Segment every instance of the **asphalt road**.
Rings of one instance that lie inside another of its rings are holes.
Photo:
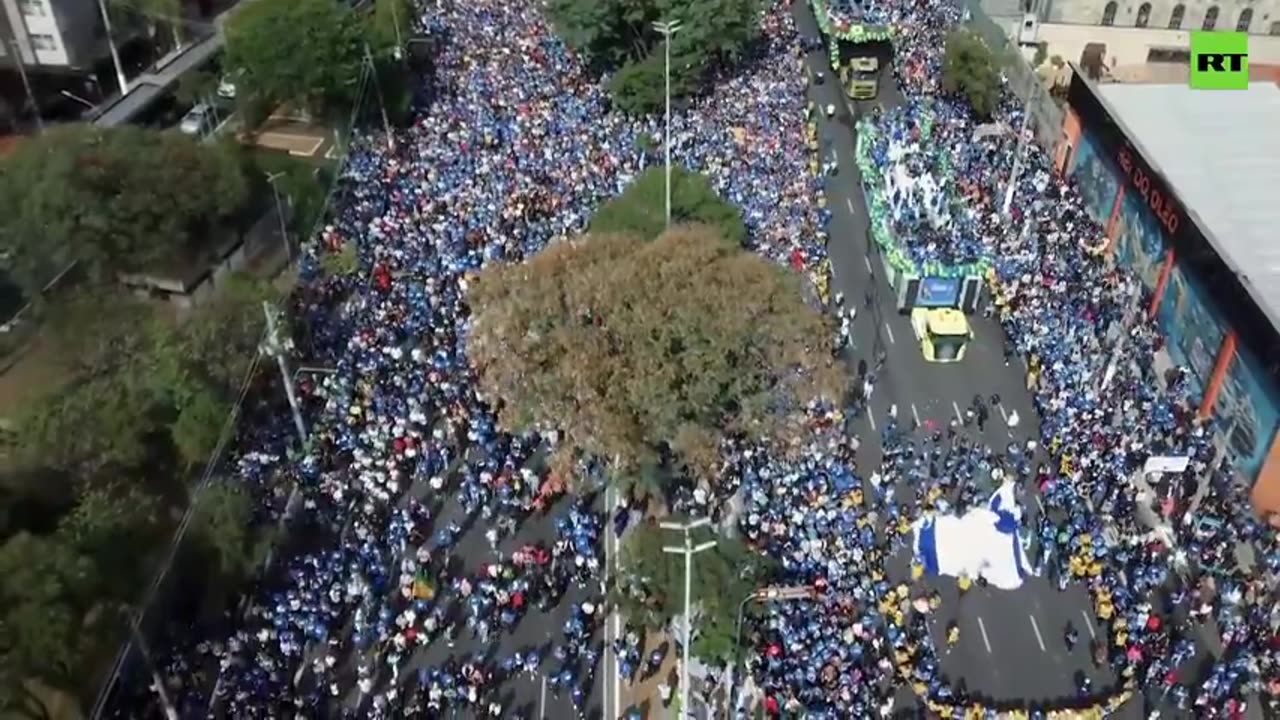
[[[832,213],[829,248],[833,271],[832,290],[843,292],[846,304],[859,304],[851,362],[863,358],[873,367],[876,350],[883,348],[888,358],[865,412],[850,428],[862,440],[858,463],[864,477],[880,465],[880,432],[896,404],[898,426],[903,429],[931,420],[943,426],[969,406],[974,395],[1000,394],[1003,408],[995,409],[981,438],[996,450],[1038,436],[1036,415],[1025,387],[1025,369],[1017,360],[1008,368],[1003,359],[1003,333],[997,322],[971,317],[975,338],[963,362],[951,364],[926,363],[906,316],[896,311],[894,295],[885,279],[882,262],[868,236],[869,218],[855,157],[852,112],[867,113],[879,102],[888,110],[904,101],[889,68],[882,69],[880,95],[875,101],[846,102],[822,51],[808,57],[811,73],[825,72],[829,81],[809,89],[817,107],[836,106],[834,118],[819,115],[819,135],[823,142],[830,142],[838,157],[839,173],[827,180],[827,204]],[[971,694],[1002,700],[1042,701],[1075,696],[1074,672],[1092,669],[1085,642],[1096,629],[1085,588],[1073,587],[1062,593],[1043,579],[1034,579],[1017,591],[973,588],[961,602],[953,579],[943,577],[933,583],[945,596],[935,623],[939,647],[945,647],[942,635],[950,618],[957,618],[961,628],[958,646],[942,658],[943,671],[953,679],[962,679]],[[793,5],[802,34],[816,36],[816,25],[806,3]],[[1073,622],[1082,640],[1071,654],[1062,639],[1067,622]],[[907,576],[910,558],[903,554],[891,564],[891,575]],[[1093,674],[1096,688],[1110,683],[1109,671]],[[874,287],[875,303],[870,309],[863,305],[867,287]],[[1005,414],[1016,410],[1021,421],[1015,429],[1008,425]],[[1028,521],[1033,523],[1040,509],[1027,506]]]
[[[492,660],[512,655],[516,651],[542,647],[542,663],[536,678],[521,673],[505,682],[500,689],[499,697],[507,716],[518,710],[533,718],[563,718],[567,720],[578,717],[568,693],[557,694],[543,681],[560,669],[560,664],[551,654],[551,648],[564,643],[563,627],[572,605],[587,599],[599,600],[599,588],[593,584],[590,588],[580,588],[572,584],[559,604],[546,613],[531,605],[512,633],[492,633],[489,643],[482,643],[462,627],[453,646],[439,640],[417,650],[401,667],[397,684],[406,689],[416,685],[419,668],[439,667],[451,658],[459,662],[480,657]],[[512,552],[530,543],[541,543],[548,548],[556,541],[555,519],[569,511],[572,501],[563,497],[547,514],[531,516],[514,535],[499,542],[496,553],[483,535],[488,526],[478,517],[451,552],[463,573],[472,578],[479,576],[483,564],[496,561],[500,553],[508,558]],[[433,519],[430,537],[434,537],[435,530],[454,522],[464,525],[464,514],[457,500],[450,497]],[[359,659],[354,652],[342,662],[351,678],[349,694],[343,699],[350,708],[366,708],[371,698],[361,696],[355,688],[354,669]],[[590,684],[591,690],[587,704],[587,718],[601,718],[600,681],[597,673]],[[375,693],[389,687],[393,680],[390,669],[385,666],[380,671]],[[430,491],[420,480],[410,489],[402,503],[410,496],[425,500]],[[463,708],[450,708],[448,717],[471,717]],[[308,682],[309,667],[296,678],[301,682]],[[593,638],[598,647],[603,634],[597,632]],[[586,669],[582,668],[578,677],[585,678]]]

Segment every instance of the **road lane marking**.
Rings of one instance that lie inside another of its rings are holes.
[[[1085,610],[1081,609],[1080,612],[1084,619],[1092,640],[1097,638],[1096,631],[1092,621],[1088,614]]]
[[[919,427],[921,424],[916,404],[912,403],[911,408],[912,417],[916,427]]]
[[[890,343],[892,344],[896,342],[890,326],[887,322],[883,324],[886,329],[888,338]]]
[[[867,410],[867,414],[870,425],[873,431],[877,429],[875,421],[874,416],[873,410],[868,405]]]
[[[851,216],[856,216],[856,212],[852,203],[851,198],[846,197],[846,204],[849,212]]]
[[[1006,425],[1008,425],[1009,416],[1002,403],[997,405],[997,407]]]
[[[1028,615],[1039,646],[1042,652],[1047,652],[1047,650],[1040,631],[1037,621],[1033,615]]]
[[[956,419],[962,426],[964,422],[964,418],[962,413],[959,407],[957,402],[953,400],[952,404]]]
[[[864,263],[867,269],[868,273],[872,273],[874,272],[869,256],[864,255]]]
[[[1045,511],[1043,502],[1039,494],[1033,496],[1039,510],[1042,515]]]
[[[547,692],[547,680],[545,674],[541,678],[541,682],[539,708],[539,715],[540,719],[545,720],[546,717],[545,708]]]
[[[992,649],[984,623],[980,615],[977,619],[981,635],[988,654],[992,653]]]

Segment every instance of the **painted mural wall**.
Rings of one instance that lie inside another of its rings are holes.
[[[1108,158],[1100,154],[1100,148],[1086,132],[1080,138],[1072,169],[1072,175],[1076,180],[1087,210],[1096,221],[1105,226],[1110,217],[1119,187],[1118,177],[1114,166]]]
[[[1215,410],[1215,417],[1226,440],[1226,448],[1236,467],[1246,478],[1256,478],[1266,458],[1280,422],[1280,395],[1257,360],[1247,349],[1241,346],[1228,370]]]
[[[1114,247],[1114,255],[1118,264],[1133,271],[1150,291],[1154,291],[1158,284],[1161,271],[1167,255],[1168,248],[1163,235],[1150,212],[1146,209],[1141,197],[1134,193],[1126,193],[1118,220],[1119,224]]]
[[[1233,462],[1246,478],[1256,479],[1276,436],[1280,415],[1280,391],[1242,343],[1233,361],[1229,365],[1214,412]],[[1230,326],[1228,315],[1215,306],[1192,271],[1175,262],[1156,315],[1172,362],[1192,369],[1190,380],[1197,395],[1202,395],[1211,382],[1215,362]],[[1156,290],[1170,245],[1159,223],[1138,192],[1126,192],[1120,205],[1113,249],[1116,263],[1133,271],[1150,291]],[[1085,133],[1081,133],[1069,173],[1075,178],[1089,213],[1104,226],[1111,216],[1120,187],[1119,168],[1099,152],[1102,146]]]

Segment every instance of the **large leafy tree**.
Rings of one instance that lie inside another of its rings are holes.
[[[84,125],[57,127],[24,144],[6,160],[5,171],[0,174],[0,246],[8,251],[3,260],[12,267],[14,277],[33,292],[74,259],[97,278],[109,278],[116,272],[151,267],[158,263],[187,261],[245,200],[248,188],[238,158],[229,147],[201,144],[179,133],[161,133],[131,126],[107,129]]]
[[[694,654],[708,662],[732,660],[736,644],[735,633],[738,607],[746,597],[766,582],[776,568],[769,559],[752,551],[738,539],[716,535],[709,528],[695,532],[695,545],[715,538],[716,546],[697,555],[692,570],[691,600],[697,618],[692,648]],[[644,523],[629,533],[619,555],[620,581],[612,591],[621,611],[628,619],[654,629],[661,627],[684,610],[684,555],[662,552],[663,545],[678,545],[682,538],[678,534],[663,530],[653,523]]]
[[[15,669],[19,678],[37,677],[58,687],[74,687],[72,680],[91,638],[81,632],[84,615],[95,602],[100,576],[91,560],[58,537],[44,537],[23,533],[8,539],[0,548],[0,665]]]
[[[623,194],[604,204],[591,220],[590,231],[599,234],[620,232],[633,233],[645,238],[657,238],[665,229],[665,173],[662,167],[653,167],[641,174]],[[707,176],[675,166],[672,170],[672,220],[677,223],[700,223],[712,226],[725,238],[737,244],[746,244],[747,231],[739,210],[718,195]]]
[[[678,21],[682,26],[673,38],[671,45],[673,93],[679,95],[692,91],[708,70],[720,63],[739,59],[758,35],[762,9],[760,0],[552,0],[550,10],[557,29],[566,42],[599,67],[620,70],[612,86],[618,105],[625,111],[639,113],[659,108],[663,100],[662,72],[665,60],[662,46],[663,38],[653,27],[654,21]]]
[[[947,34],[944,53],[942,82],[945,91],[966,97],[975,115],[981,119],[990,118],[999,101],[1001,82],[996,58],[981,37],[969,30],[959,29]]]
[[[226,25],[228,66],[242,69],[244,74],[238,83],[247,94],[252,94],[271,104],[289,103],[322,116],[343,109],[348,113],[357,93],[368,33],[363,21],[349,5],[329,0],[291,0],[287,2],[262,2],[246,4]]]
[[[590,236],[556,245],[523,264],[488,267],[470,287],[470,300],[476,317],[468,351],[486,394],[497,401],[502,422],[515,430],[558,427],[567,437],[562,452],[580,451],[613,461],[619,474],[631,474],[644,467],[667,466],[712,481],[720,440],[729,432],[765,441],[794,439],[801,426],[805,404],[818,397],[836,398],[845,381],[832,359],[830,323],[804,302],[799,277],[735,246],[706,225],[674,228],[652,241],[633,233]]]

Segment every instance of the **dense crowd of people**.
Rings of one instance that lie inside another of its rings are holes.
[[[306,541],[292,546],[254,593],[242,619],[198,643],[175,643],[164,666],[184,715],[202,716],[208,707],[228,717],[433,717],[457,707],[477,716],[522,718],[501,689],[507,678],[540,673],[583,714],[602,653],[613,653],[631,673],[644,662],[629,634],[607,649],[601,643],[604,606],[598,592],[605,518],[585,499],[564,498],[565,482],[540,461],[558,441],[555,429],[517,438],[500,431],[466,358],[468,276],[491,261],[517,261],[583,229],[593,210],[654,161],[639,138],[661,141],[661,120],[612,113],[601,83],[556,38],[536,4],[444,0],[424,5],[419,25],[441,50],[415,122],[392,142],[370,135],[353,142],[331,219],[306,250],[293,310],[310,331],[312,361],[334,372],[302,382],[310,442],[298,452],[278,406],[241,436],[235,480],[256,489],[274,522],[292,486]],[[884,465],[859,474],[839,406],[814,405],[812,442],[800,457],[777,459],[761,448],[727,444],[722,484],[682,487],[671,502],[675,511],[719,515],[733,493],[741,496],[740,530],[755,548],[780,559],[785,583],[820,587],[820,600],[774,606],[752,635],[747,667],[767,712],[804,708],[814,717],[871,717],[893,711],[893,688],[906,686],[941,716],[962,716],[978,702],[942,673],[936,629],[937,598],[912,577],[891,577],[887,561],[906,549],[912,523],[926,514],[973,508],[1003,481],[1035,488],[1055,510],[1039,518],[1037,563],[1054,579],[1088,584],[1121,686],[1082,693],[1091,708],[1118,702],[1134,687],[1167,696],[1205,717],[1234,717],[1243,696],[1278,675],[1268,587],[1229,566],[1210,582],[1198,561],[1238,542],[1255,542],[1263,565],[1277,571],[1276,539],[1249,516],[1227,463],[1213,461],[1210,424],[1197,420],[1184,384],[1161,385],[1149,362],[1159,334],[1130,309],[1140,293],[1134,280],[1087,252],[1100,231],[1033,143],[1010,223],[998,219],[998,197],[1017,142],[1007,135],[972,142],[972,120],[963,105],[937,95],[942,34],[962,18],[958,1],[865,3],[874,20],[897,28],[894,71],[911,102],[880,119],[871,156],[886,173],[891,155],[908,158],[910,177],[935,176],[934,189],[889,200],[904,247],[919,263],[986,260],[1010,351],[1029,359],[1043,425],[1039,444],[990,449],[965,428],[883,428]],[[804,50],[787,3],[769,1],[760,46],[740,65],[717,73],[707,92],[673,115],[672,157],[709,176],[720,194],[742,209],[754,249],[826,286],[826,213],[806,140]],[[1156,487],[1172,486],[1177,553],[1152,540],[1111,543],[1105,537],[1146,538],[1128,476],[1152,453],[1194,455],[1193,471]],[[523,647],[513,653],[453,653],[456,642],[495,647],[531,613],[569,607],[550,647]],[[1186,606],[1194,618],[1215,618],[1227,649],[1206,679],[1178,671],[1187,656]],[[1117,321],[1133,329],[1106,393],[1087,390],[1116,346],[1106,328]],[[322,257],[352,245],[359,251],[359,272],[334,275],[322,270]],[[1212,476],[1194,514],[1222,518],[1216,526],[1184,522],[1199,473]],[[203,657],[217,664],[215,689],[192,680]],[[550,524],[552,540],[528,543],[519,535],[536,523]],[[473,525],[483,532],[479,547],[460,548]],[[1000,117],[1016,128],[1020,110],[1006,102]],[[1027,218],[1037,227],[1029,237],[1007,231]],[[579,467],[589,490],[599,467]]]
[[[888,14],[895,29],[895,71],[909,102],[859,126],[870,205],[899,251],[915,268],[985,265],[1007,344],[1006,358],[1023,357],[1040,420],[1040,439],[994,451],[962,432],[921,428],[903,434],[892,422],[884,431],[885,462],[866,483],[853,483],[818,445],[805,466],[762,465],[742,479],[749,503],[742,527],[748,538],[784,562],[790,582],[823,586],[821,607],[796,602],[771,608],[750,661],[770,711],[801,707],[820,717],[867,717],[893,710],[893,685],[906,683],[938,715],[987,717],[1001,711],[1051,715],[1039,702],[978,698],[942,675],[930,622],[938,601],[920,580],[918,563],[907,578],[891,578],[886,565],[917,518],[966,511],[990,492],[993,474],[1039,492],[1047,509],[1034,523],[1039,568],[1062,588],[1073,582],[1088,586],[1100,629],[1093,657],[1115,669],[1116,685],[1094,688],[1086,675],[1078,676],[1078,706],[1100,714],[1139,694],[1150,709],[1165,702],[1197,717],[1240,717],[1251,694],[1275,705],[1280,655],[1273,598],[1280,557],[1276,531],[1258,521],[1228,459],[1216,456],[1211,420],[1197,417],[1198,402],[1183,370],[1159,378],[1152,361],[1162,342],[1156,325],[1137,309],[1149,301],[1138,280],[1097,252],[1104,238],[1068,179],[1058,176],[1045,152],[1008,131],[975,139],[975,121],[964,102],[938,93],[942,37],[960,16],[959,3],[898,3]],[[1213,618],[1224,647],[1206,674],[1193,667],[1199,622]],[[1140,476],[1145,459],[1160,455],[1191,457],[1190,469],[1148,483]],[[1025,164],[1008,220],[1001,217],[1001,202],[1020,146]],[[1017,129],[1022,111],[1007,95],[994,120]],[[1254,547],[1256,567],[1237,566],[1235,548]]]

